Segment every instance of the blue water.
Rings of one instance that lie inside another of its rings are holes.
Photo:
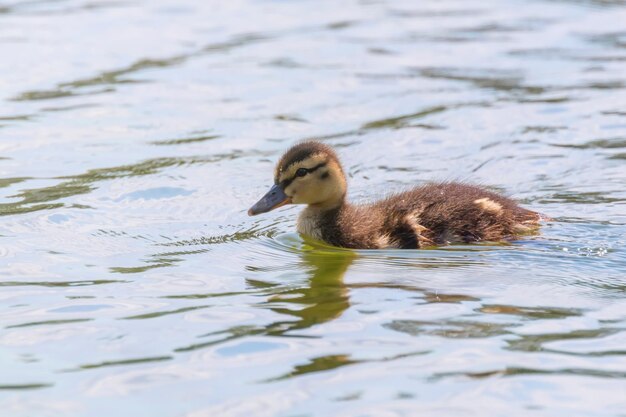
[[[0,2],[0,403],[3,417],[77,416],[316,416],[625,416],[626,401],[626,3],[616,0],[390,1],[173,1],[17,0]],[[251,219],[245,212],[271,186],[273,165],[289,145],[313,137],[336,147],[348,172],[351,199],[365,202],[429,180],[461,180],[488,185],[549,216],[539,235],[505,245],[486,244],[417,251],[345,251],[305,240],[294,232],[299,207],[288,207]]]

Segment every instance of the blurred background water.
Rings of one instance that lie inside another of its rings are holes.
[[[184,0],[0,0],[0,409],[5,417],[77,416],[415,416],[419,415],[580,416],[626,416],[626,3],[616,0],[403,1],[399,0],[293,1],[267,0],[198,1]],[[552,218],[538,236],[507,245],[456,246],[424,251],[344,251],[304,241],[294,231],[297,206],[249,219],[245,211],[271,184],[273,163],[288,146],[305,138],[318,138],[337,147],[349,175],[351,199],[366,200],[430,180],[459,179],[493,186]]]

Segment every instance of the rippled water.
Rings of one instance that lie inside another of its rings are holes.
[[[0,403],[3,416],[411,416],[424,415],[575,416],[625,416],[626,400],[626,4],[618,0],[390,1],[173,1],[10,0],[0,2]],[[245,211],[271,184],[273,163],[285,148],[303,138],[320,138],[337,147],[350,174],[351,198],[365,200],[429,180],[460,179],[493,186],[552,218],[539,236],[507,245],[456,246],[424,251],[344,251],[307,242],[294,233],[295,206],[250,219]]]

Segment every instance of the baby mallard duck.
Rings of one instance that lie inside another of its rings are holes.
[[[420,186],[367,205],[353,205],[346,201],[347,182],[337,155],[331,147],[315,141],[307,141],[294,146],[286,152],[278,162],[274,175],[274,186],[248,212],[249,216],[264,213],[287,204],[308,204],[298,219],[297,228],[298,232],[340,247],[360,249],[400,248],[413,249],[459,242],[497,241],[513,239],[536,229],[540,218],[538,213],[522,208],[510,199],[476,186],[453,182],[437,183]]]

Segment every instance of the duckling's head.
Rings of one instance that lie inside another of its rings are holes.
[[[298,144],[289,149],[281,158],[276,167],[274,175],[274,185],[265,196],[249,209],[248,214],[253,215],[267,212],[287,204],[306,204],[324,211],[337,207],[343,203],[347,188],[345,176],[338,158],[331,147],[316,141],[307,141]]]

